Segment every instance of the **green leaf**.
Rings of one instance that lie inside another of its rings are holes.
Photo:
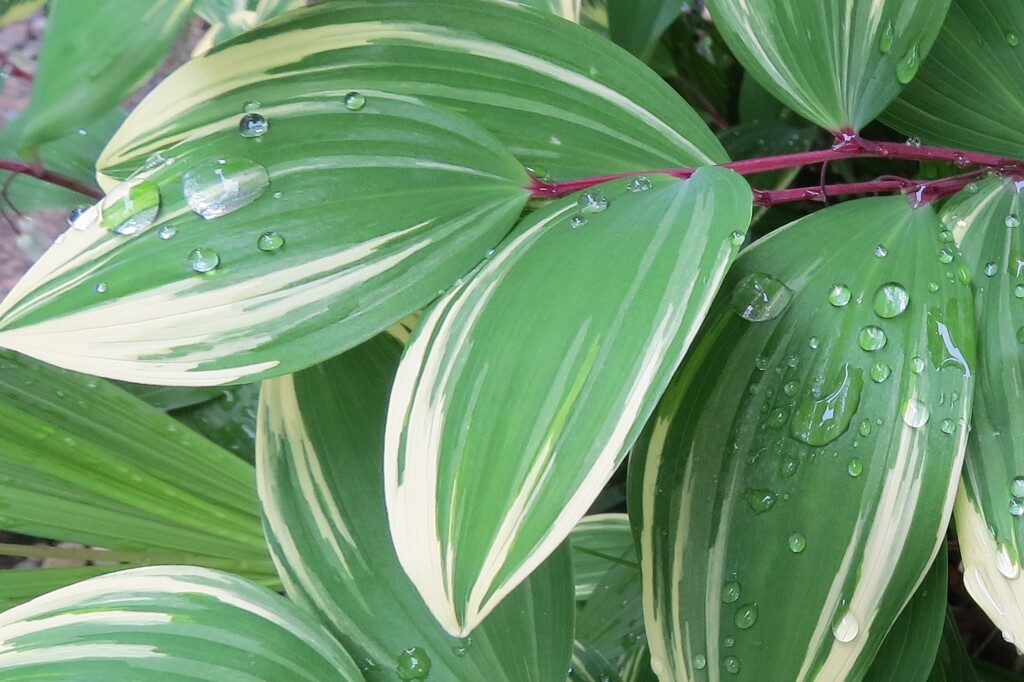
[[[96,576],[124,569],[122,564],[112,566],[87,566],[67,568],[50,568],[5,570],[0,585],[0,612],[55,589]]]
[[[680,3],[676,0],[608,0],[607,7],[611,40],[644,61],[650,58],[657,41],[673,21],[680,16]]]
[[[636,648],[629,654],[621,670],[620,675],[623,682],[658,682],[658,677],[653,671],[650,662],[650,651],[648,646],[644,645]]]
[[[222,387],[171,387],[137,384],[126,382],[112,382],[129,393],[158,409],[168,411],[198,405],[215,400],[223,395],[226,390]]]
[[[574,644],[567,682],[622,682],[614,667],[598,650],[577,641]]]
[[[45,4],[45,0],[0,0],[0,25],[4,25],[25,19],[41,9]]]
[[[183,407],[169,412],[171,416],[219,446],[249,462],[254,461],[257,408],[260,387],[258,383],[227,387],[215,399],[195,405]]]
[[[581,5],[581,0],[514,0],[520,4],[553,14],[554,15],[575,23],[580,23]]]
[[[166,385],[241,383],[302,368],[347,349],[425,305],[475,265],[509,230],[528,198],[524,168],[491,136],[455,113],[382,92],[356,101],[339,92],[305,92],[294,101],[263,105],[270,128],[261,138],[239,136],[239,112],[167,150],[169,162],[154,162],[101,201],[102,211],[88,211],[27,273],[0,307],[0,344],[54,364],[111,378]]]
[[[244,680],[251,682],[307,681],[312,682],[362,682],[363,678],[351,658],[327,632],[296,606],[271,591],[229,574],[187,566],[163,566],[128,570],[87,580],[61,589],[0,614],[0,676],[7,682],[47,679],[73,679],[77,682],[108,682],[112,680]]]
[[[1024,316],[1022,275],[1024,242],[1019,225],[1024,208],[1012,180],[994,179],[982,182],[950,199],[942,213],[955,238],[962,239],[965,262],[973,269],[976,279],[976,304],[979,344],[978,363],[979,380],[961,490],[957,498],[955,517],[965,570],[964,583],[971,595],[1001,630],[1014,640],[1024,642],[1024,589],[1019,578],[1024,556],[1024,533],[1019,518],[1024,512],[1024,450],[1024,415],[1020,408],[1019,384],[1024,374]]]
[[[953,0],[947,18],[931,51],[916,77],[881,117],[888,125],[931,144],[939,144],[1019,157],[1024,155],[1024,131],[1019,123],[1024,113],[1024,96],[1016,85],[1024,65],[1024,48],[1018,47],[1024,34],[1024,5],[1013,0]]]
[[[618,670],[623,669],[636,649],[643,648],[646,643],[643,612],[640,568],[638,564],[612,566],[599,583],[594,593],[577,613],[576,639],[598,652]]]
[[[797,127],[779,121],[743,123],[728,128],[719,135],[720,140],[733,159],[744,159],[802,152],[810,149],[817,135],[817,129],[809,127]],[[799,172],[799,168],[790,169],[754,174],[746,177],[752,187],[774,189],[788,186]]]
[[[368,681],[410,679],[406,650],[415,649],[416,659],[429,662],[429,679],[507,682],[544,682],[564,678],[572,641],[573,605],[569,551],[558,551],[522,585],[467,639],[452,638],[440,628],[403,572],[389,538],[384,502],[381,460],[388,395],[403,347],[395,340],[383,334],[327,362],[300,373],[265,382],[262,400],[257,467],[268,541],[289,595],[318,616],[357,658]]]
[[[992,676],[981,675],[976,673],[959,632],[955,621],[951,612],[947,610],[937,655],[932,669],[928,678],[928,682],[977,682],[981,680],[988,682],[999,680],[1017,681],[1021,678],[1011,675],[1006,671],[1000,671],[1004,675]]]
[[[698,116],[664,82],[642,64],[592,32],[558,18],[512,4],[474,0],[379,0],[368,3],[322,3],[259,27],[178,69],[138,106],[99,162],[101,173],[121,179],[133,172],[149,154],[163,150],[200,129],[233,126],[246,100],[278,105],[305,100],[314,92],[365,91],[371,98],[383,93],[409,95],[454,109],[488,129],[526,165],[560,179],[624,171],[698,165],[726,160],[720,146]],[[269,113],[272,126],[280,108]],[[326,123],[306,128],[315,132]]]
[[[257,577],[272,575],[260,526],[252,468],[156,410],[107,382],[57,369],[10,353],[0,357],[0,527],[40,537],[104,547],[117,552],[103,557],[132,563],[187,562],[217,567]]]
[[[723,168],[701,168],[687,181],[661,175],[609,182],[555,202],[531,214],[489,260],[463,285],[455,287],[426,311],[404,356],[390,403],[385,456],[385,484],[391,533],[402,564],[439,622],[452,634],[467,634],[567,536],[618,466],[689,344],[750,220],[750,190],[741,177]]]
[[[584,601],[590,597],[597,585],[613,566],[627,564],[637,565],[632,533],[626,514],[602,514],[585,516],[575,527],[570,536],[572,551],[575,597],[579,601]]]
[[[630,467],[630,518],[641,533],[639,549],[644,578],[645,612],[654,670],[664,677],[691,679],[701,659],[712,676],[738,668],[739,679],[859,679],[929,566],[944,537],[966,441],[975,370],[973,312],[967,273],[941,235],[941,225],[931,207],[913,209],[903,196],[851,201],[817,212],[757,242],[734,263],[701,333],[635,448]]]
[[[894,99],[928,53],[944,19],[950,0],[849,0],[845,2],[814,0],[708,0],[708,6],[720,31],[742,65],[773,94],[799,114],[834,133],[851,130],[858,131],[872,120]]]
[[[924,682],[929,679],[929,675],[939,650],[947,617],[948,554],[944,545],[913,596],[887,634],[876,656],[864,678],[865,682]]]
[[[26,114],[27,121],[20,144],[21,149],[34,149],[46,142],[73,134],[76,130],[88,126],[121,103],[163,63],[169,48],[188,14],[192,0],[105,0],[100,13],[94,5],[76,0],[52,0],[49,5],[48,22],[33,83],[32,100]]]
[[[249,30],[290,9],[306,5],[304,0],[238,0],[214,0],[207,2],[199,0],[195,3],[194,11],[211,25],[193,49],[193,56],[204,54],[212,47]]]

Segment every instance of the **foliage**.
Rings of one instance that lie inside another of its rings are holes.
[[[1020,119],[1024,8],[1013,0],[763,0],[672,3],[665,0],[374,0],[164,0],[149,3],[52,0],[29,107],[0,133],[4,215],[87,203],[0,305],[0,529],[44,540],[36,545],[0,544],[0,554],[74,561],[74,566],[5,572],[0,594],[0,679],[448,680],[654,682],[716,680],[904,681],[1014,679],[969,657],[947,606],[948,544],[953,520],[968,590],[1009,642],[1024,641],[1024,412],[1024,259]],[[158,71],[183,25],[201,21],[205,30],[192,55],[127,112],[118,106]],[[0,2],[0,21],[19,21],[40,2]]]

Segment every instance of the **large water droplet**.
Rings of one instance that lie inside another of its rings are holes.
[[[871,420],[865,417],[860,423],[858,427],[858,432],[862,437],[866,437],[871,434],[872,430]]]
[[[940,430],[944,433],[948,435],[954,434],[957,428],[957,425],[954,419],[949,418],[941,420],[940,426]]]
[[[193,250],[188,257],[188,263],[192,270],[199,273],[207,273],[217,268],[220,263],[220,258],[218,253],[213,249],[206,247],[200,247]]]
[[[425,680],[428,676],[432,667],[432,663],[429,656],[425,650],[419,647],[411,647],[406,649],[398,656],[397,661],[396,671],[401,679],[409,681],[416,680]]]
[[[776,318],[785,310],[792,298],[792,291],[778,280],[764,273],[754,273],[745,277],[738,283],[733,291],[731,301],[733,311],[742,318],[754,322],[766,321]]]
[[[887,363],[881,361],[877,361],[872,364],[870,371],[870,375],[873,381],[877,383],[881,383],[888,379],[891,374],[891,369]]]
[[[939,249],[938,254],[938,258],[941,263],[946,264],[952,262],[953,258],[953,253],[951,249],[944,247]]]
[[[734,246],[740,246],[744,243],[745,239],[745,233],[735,230],[730,233],[730,243]]]
[[[1021,223],[1021,219],[1019,215],[1015,213],[1009,213],[1004,219],[1004,225],[1008,228],[1015,228],[1019,227]]]
[[[261,196],[269,185],[269,177],[265,168],[247,159],[241,158],[212,158],[197,163],[182,175],[182,183],[184,196],[191,209],[205,219],[211,219],[231,213],[251,203]]]
[[[654,186],[650,179],[642,175],[641,176],[637,176],[630,180],[627,186],[627,191],[635,193],[644,192],[649,190]]]
[[[739,659],[736,656],[730,655],[723,658],[723,666],[726,671],[731,674],[738,674],[741,668]]]
[[[880,286],[874,296],[873,306],[876,314],[880,317],[886,319],[898,316],[907,309],[909,302],[909,295],[903,286],[895,282],[889,282]]]
[[[238,126],[239,134],[245,138],[258,138],[265,134],[269,129],[269,123],[265,117],[257,113],[246,113],[240,118]]]
[[[1016,32],[1010,31],[1005,34],[1005,38],[1008,45],[1012,47],[1016,47],[1020,45],[1021,40],[1019,35]]]
[[[851,420],[859,405],[863,384],[862,370],[853,368],[845,363],[833,384],[835,388],[822,398],[803,402],[794,411],[791,422],[791,433],[794,438],[813,446],[823,446],[833,441],[848,430]]]
[[[1024,476],[1015,476],[1010,483],[1010,492],[1012,496],[1019,498],[1024,498]]]
[[[351,111],[357,111],[363,108],[366,103],[366,99],[364,95],[355,91],[353,91],[346,94],[343,99],[344,106]]]
[[[753,489],[746,491],[744,496],[751,509],[757,514],[762,514],[772,509],[776,502],[777,496],[775,492],[767,489]]]
[[[877,244],[874,249],[874,255],[879,258],[884,258],[888,255],[888,251],[886,247],[882,244]]]
[[[1014,554],[1013,546],[1008,543],[999,543],[996,554],[995,563],[1001,575],[1008,579],[1013,580],[1018,578],[1021,572],[1019,563]]]
[[[734,617],[734,622],[739,629],[749,629],[756,623],[758,616],[758,608],[756,603],[750,603],[739,607],[736,611]]]
[[[739,599],[741,592],[741,587],[739,582],[733,581],[728,581],[723,584],[721,592],[721,598],[724,603],[734,603]]]
[[[897,78],[900,83],[907,84],[913,79],[917,72],[919,67],[921,58],[919,45],[916,43],[911,46],[898,63],[896,69]]]
[[[257,241],[257,249],[263,252],[275,252],[282,248],[285,244],[285,238],[277,232],[269,231],[261,234]]]
[[[706,655],[701,654],[694,655],[692,660],[693,666],[696,670],[702,670],[706,667],[707,663]]]
[[[1015,297],[1019,299],[1024,297],[1024,284],[1019,284],[1015,286],[1013,293]]]
[[[887,344],[887,337],[884,331],[879,327],[873,325],[869,325],[861,329],[858,338],[859,346],[866,351],[876,351],[881,349]]]
[[[984,267],[984,274],[989,277],[996,275],[998,271],[998,265],[994,262],[988,262]]]
[[[907,425],[916,428],[924,426],[929,419],[930,414],[927,405],[922,401],[916,398],[910,397],[904,402],[901,409],[903,420]]]
[[[103,199],[99,206],[102,226],[119,234],[128,235],[136,234],[153,223],[160,209],[160,194],[156,183],[137,178],[120,183]]]
[[[859,624],[856,618],[848,609],[845,604],[842,604],[835,614],[832,621],[832,631],[835,638],[839,641],[844,643],[853,641],[857,636],[859,632]]]
[[[577,205],[582,213],[596,213],[604,211],[608,208],[609,202],[604,193],[599,189],[593,189],[582,192],[577,201]]]
[[[172,225],[164,225],[158,230],[157,235],[161,240],[169,240],[174,238],[177,234],[177,229]]]
[[[1024,515],[1024,501],[1015,497],[1010,499],[1009,504],[1009,511],[1011,515],[1018,518]]]
[[[862,461],[857,458],[852,458],[848,464],[847,469],[847,473],[852,477],[856,478],[862,475],[864,466]]]
[[[846,306],[851,299],[851,293],[848,287],[845,284],[837,283],[832,285],[828,293],[827,299],[830,304],[837,307]]]
[[[893,44],[895,33],[893,22],[888,21],[879,36],[878,47],[880,53],[885,54],[889,52]]]
[[[806,548],[806,538],[802,533],[794,532],[789,537],[787,543],[791,552],[796,553],[802,553]]]

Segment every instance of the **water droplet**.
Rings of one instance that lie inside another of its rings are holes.
[[[799,389],[800,385],[798,381],[793,380],[785,383],[783,387],[783,391],[786,395],[791,397],[796,395]]]
[[[269,184],[269,177],[265,168],[247,159],[241,158],[226,159],[222,158],[210,158],[198,163],[183,174],[182,179],[184,197],[190,208],[205,219],[211,219],[231,213],[251,203],[261,196]]]
[[[1004,225],[1008,228],[1015,228],[1019,227],[1021,223],[1021,219],[1019,215],[1015,213],[1009,213],[1004,219]]]
[[[972,182],[967,184],[964,188],[967,193],[972,194],[976,194],[979,190],[977,183]]]
[[[959,282],[964,285],[970,285],[972,278],[971,270],[964,264],[960,264],[957,268],[956,274]]]
[[[845,284],[837,283],[832,285],[828,293],[827,299],[830,304],[837,307],[846,306],[851,299],[851,293],[848,287]]]
[[[995,560],[995,564],[1001,575],[1010,580],[1014,580],[1019,577],[1021,572],[1019,562],[1015,559],[1013,547],[1008,543],[1003,542],[998,544]]]
[[[67,217],[67,223],[69,226],[76,222],[80,216],[91,208],[89,205],[79,205],[70,211]]]
[[[954,153],[952,158],[954,166],[958,168],[966,168],[971,165],[971,163],[967,156],[961,153]]]
[[[1010,483],[1010,492],[1012,496],[1019,498],[1024,498],[1024,476],[1017,476],[1012,479]]]
[[[635,193],[644,192],[649,190],[654,186],[650,179],[645,176],[641,175],[631,179],[627,186],[627,191]]]
[[[842,604],[833,617],[832,626],[832,631],[835,638],[839,641],[844,643],[853,641],[857,637],[859,630],[859,624],[856,618],[848,609],[845,604]]]
[[[262,103],[257,100],[250,100],[243,103],[242,111],[246,113],[253,112],[257,110],[262,107]]]
[[[920,46],[915,42],[904,55],[897,65],[896,69],[896,73],[898,81],[903,84],[907,84],[913,79],[917,72],[920,64]]]
[[[735,638],[731,636],[726,636],[723,640],[723,646],[727,648],[731,648],[735,643]]]
[[[884,382],[891,374],[891,369],[888,364],[881,361],[877,361],[872,364],[870,371],[870,375],[873,381],[880,383]]]
[[[789,537],[787,543],[791,552],[796,553],[802,553],[806,547],[806,538],[802,533],[794,532]]]
[[[907,425],[916,428],[924,426],[927,422],[930,416],[928,407],[924,402],[916,398],[911,397],[904,402],[901,409],[903,420]]]
[[[794,369],[799,366],[799,358],[795,355],[789,355],[786,362],[788,368]]]
[[[587,218],[581,215],[577,214],[570,217],[570,227],[574,229],[581,227],[587,223]]]
[[[697,670],[702,670],[706,667],[707,663],[706,657],[702,654],[695,654],[692,659],[693,667]]]
[[[942,230],[939,235],[942,242],[947,243],[953,243],[954,239],[952,232],[948,230]]]
[[[1016,47],[1020,45],[1020,36],[1016,32],[1010,31],[1005,34],[1005,38],[1008,45],[1012,47]]]
[[[792,291],[785,286],[782,282],[764,273],[754,273],[745,277],[736,285],[731,298],[733,311],[742,318],[754,322],[766,321],[778,317],[788,305],[792,297]]]
[[[858,340],[860,347],[866,351],[876,351],[882,349],[887,344],[887,337],[884,331],[878,326],[870,325],[863,328],[859,333]]]
[[[863,471],[863,462],[857,458],[852,458],[848,464],[847,471],[850,476],[856,478],[862,475]]]
[[[212,249],[207,247],[200,247],[193,250],[188,257],[188,264],[195,272],[202,273],[210,272],[218,267],[220,263],[220,258],[218,253]]]
[[[285,242],[285,238],[277,232],[271,231],[261,234],[257,241],[257,249],[263,252],[276,252],[284,246]]]
[[[726,671],[731,674],[738,674],[741,668],[739,659],[735,656],[730,655],[725,657],[723,660],[723,666]]]
[[[874,255],[879,258],[883,258],[888,255],[888,251],[886,247],[881,244],[877,244],[874,249]]]
[[[848,430],[851,420],[859,405],[863,386],[862,371],[846,364],[842,367],[838,376],[832,384],[836,387],[825,396],[817,400],[806,400],[795,409],[791,422],[791,433],[794,438],[813,446],[823,446],[833,441]]]
[[[910,368],[913,374],[920,374],[924,370],[926,365],[924,360],[921,358],[916,356],[911,359],[910,364]]]
[[[156,218],[160,208],[160,194],[156,183],[137,178],[120,183],[103,199],[99,206],[102,226],[119,234],[134,235],[152,224]]]
[[[941,420],[940,429],[943,433],[951,435],[955,433],[957,426],[955,420],[948,418]]]
[[[734,603],[739,599],[741,592],[741,588],[740,583],[733,581],[729,581],[723,584],[721,592],[721,598],[724,603]]]
[[[406,649],[398,656],[396,671],[401,679],[409,681],[414,680],[425,680],[428,676],[431,669],[432,663],[426,651],[419,647],[411,647]]]
[[[933,281],[928,284],[928,288],[929,292],[934,293],[938,292],[940,287],[938,283]]]
[[[780,474],[783,479],[790,479],[796,474],[799,467],[799,460],[791,455],[787,455],[780,461]]]
[[[953,259],[953,253],[951,249],[944,247],[939,249],[938,256],[940,262],[944,264],[950,263]]]
[[[346,94],[343,99],[344,106],[351,111],[357,111],[362,109],[366,103],[366,99],[364,95],[355,91],[353,91]]]
[[[269,129],[269,123],[265,117],[257,113],[246,113],[240,118],[238,126],[239,134],[245,138],[258,138],[265,134]]]
[[[746,491],[745,496],[747,503],[756,514],[762,514],[772,509],[776,502],[777,496],[775,492],[767,489],[753,489]]]
[[[467,636],[459,639],[457,645],[453,649],[453,653],[460,657],[465,656],[469,649],[472,643],[472,637]]]
[[[860,423],[858,427],[858,432],[861,436],[866,437],[870,435],[872,430],[871,420],[865,417]]]
[[[754,365],[757,370],[761,371],[765,371],[769,366],[769,361],[767,357],[761,356],[757,356],[754,361]]]
[[[609,207],[609,202],[601,189],[593,189],[582,192],[577,201],[577,205],[582,213],[597,213],[605,210]]]
[[[732,231],[730,234],[730,242],[735,246],[739,246],[743,244],[745,240],[745,234],[739,231]]]
[[[1021,517],[1024,513],[1024,501],[1016,497],[1010,499],[1009,506],[1009,511],[1012,516],[1017,517]]]
[[[734,617],[734,622],[739,629],[749,629],[756,623],[758,616],[758,608],[756,603],[751,603],[739,607],[736,611]]]
[[[1024,297],[1024,284],[1019,284],[1015,286],[1013,293],[1015,297],[1019,299]]]
[[[984,267],[984,274],[989,277],[996,275],[998,271],[998,265],[994,262],[988,262]]]
[[[892,22],[888,20],[879,37],[878,46],[880,53],[885,54],[889,52],[893,44],[895,33],[894,27]]]
[[[1010,644],[1014,644],[1014,638],[1011,632],[1005,631],[1001,632],[1002,639],[1006,642]]]
[[[903,286],[895,282],[889,282],[880,286],[874,296],[874,311],[880,318],[887,319],[896,317],[905,311],[909,303],[909,295]]]
[[[108,284],[101,282],[96,285],[94,289],[95,289],[96,293],[106,293],[108,289]]]
[[[820,340],[816,337],[812,336],[809,340],[808,344],[811,349],[817,349],[820,344]]]
[[[174,238],[177,234],[177,228],[171,225],[164,225],[158,230],[157,235],[161,240],[169,240]]]

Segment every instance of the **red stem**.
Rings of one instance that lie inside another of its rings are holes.
[[[857,194],[866,194],[899,191],[904,191],[911,196],[916,205],[923,205],[957,192],[976,178],[976,174],[972,173],[934,181],[922,182],[901,178],[881,178],[871,182],[837,184],[779,190],[753,190],[755,205],[768,207],[783,203],[799,201],[815,201],[824,202],[829,197]]]
[[[41,180],[73,191],[98,201],[103,197],[103,193],[92,187],[60,174],[49,171],[40,167],[20,162],[0,159],[0,170],[4,170],[19,174],[30,175]]]
[[[34,80],[34,74],[21,68],[13,62],[4,54],[0,54],[0,65],[2,65],[2,70],[6,71],[8,75],[30,82]]]

